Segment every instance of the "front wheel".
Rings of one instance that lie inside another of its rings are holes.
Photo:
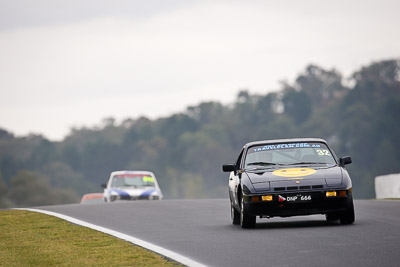
[[[328,213],[326,214],[325,215],[326,219],[328,222],[332,222],[338,220],[339,220],[339,214],[335,213]]]
[[[232,224],[237,225],[241,224],[240,223],[240,214],[231,204],[231,214]]]
[[[341,224],[350,224],[354,223],[355,219],[355,214],[354,210],[353,199],[351,198],[349,202],[348,208],[341,214],[340,215],[339,219]]]
[[[249,215],[245,207],[244,203],[244,199],[242,196],[241,200],[241,204],[240,219],[240,224],[242,228],[254,228],[256,223],[256,216],[253,216]]]

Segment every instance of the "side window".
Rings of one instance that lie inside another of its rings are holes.
[[[244,150],[244,148],[243,148],[238,157],[238,158],[235,163],[236,169],[240,169],[241,167],[242,158]]]

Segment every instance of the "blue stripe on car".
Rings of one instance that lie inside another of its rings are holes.
[[[139,196],[149,196],[153,193],[157,191],[155,189],[152,189],[142,192],[143,193]]]
[[[129,193],[126,192],[122,190],[115,189],[111,189],[110,191],[110,195],[111,194],[114,192],[121,196],[130,196]]]

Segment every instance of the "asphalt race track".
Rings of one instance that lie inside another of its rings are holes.
[[[120,203],[89,205],[71,205],[39,207],[39,209],[56,212],[94,224],[127,234],[173,251],[209,266],[400,266],[400,201],[355,200],[356,224],[343,226],[338,223],[326,223],[324,215],[285,218],[257,219],[256,229],[244,229],[231,224],[229,199],[206,199],[202,200],[135,201]]]

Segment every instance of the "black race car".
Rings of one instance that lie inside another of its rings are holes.
[[[229,193],[231,205],[231,215],[233,224],[239,224],[244,228],[253,228],[256,223],[256,216],[263,218],[268,218],[276,216],[284,217],[302,215],[325,214],[327,221],[340,220],[340,224],[350,224],[354,222],[355,218],[352,194],[352,182],[344,165],[352,163],[351,157],[343,157],[338,159],[325,140],[314,138],[303,138],[299,139],[289,139],[258,141],[246,144],[241,151],[235,163],[223,165],[223,172],[230,172],[229,181]]]

